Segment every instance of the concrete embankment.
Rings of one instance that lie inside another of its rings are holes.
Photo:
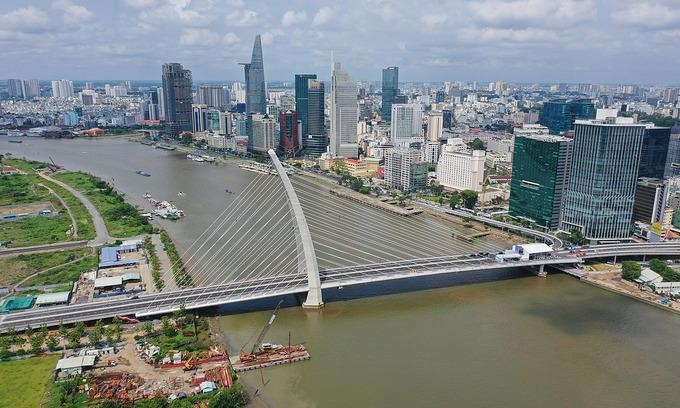
[[[334,195],[352,200],[386,211],[405,216],[409,216],[422,213],[422,209],[415,207],[405,206],[407,207],[402,207],[397,204],[396,200],[385,201],[348,190],[333,189],[329,192]]]

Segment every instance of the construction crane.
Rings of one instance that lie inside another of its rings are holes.
[[[281,299],[272,313],[270,317],[262,329],[249,354],[241,352],[239,358],[241,362],[254,361],[256,357],[254,356],[257,352],[261,351],[262,343],[265,336],[276,318],[276,314],[280,308],[283,302],[283,299]]]
[[[251,351],[251,354],[254,354],[261,349],[263,339],[273,323],[276,317],[276,314],[280,308],[283,302],[282,298],[278,303],[272,314],[260,333]]]

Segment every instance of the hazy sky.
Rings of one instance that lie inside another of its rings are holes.
[[[264,1],[228,0],[0,0],[0,78],[81,79],[159,79],[162,62],[179,62],[193,71],[195,79],[244,80],[240,62],[249,60],[255,34],[262,33],[266,79],[290,81],[295,73],[310,72],[329,78],[330,51],[357,80],[379,80],[383,66],[400,66],[400,81],[493,80],[532,82],[587,82],[680,84],[680,0],[494,0],[486,1],[406,0]]]

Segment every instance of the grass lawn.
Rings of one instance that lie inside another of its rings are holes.
[[[59,207],[60,215],[46,217],[40,216],[9,221],[0,221],[0,242],[6,242],[10,241],[13,248],[20,247],[47,244],[72,240],[71,236],[68,233],[70,229],[71,221],[64,208]]]
[[[69,262],[87,255],[92,255],[92,250],[87,247],[82,249],[57,251],[49,252],[24,254],[10,257],[0,258],[0,286],[3,286],[15,283],[28,276],[39,271]]]
[[[47,189],[37,185],[40,181],[39,175],[31,174],[25,175],[8,175],[0,176],[0,206],[22,204],[47,201],[51,201],[53,198]]]
[[[97,267],[98,261],[97,255],[89,255],[89,256],[71,264],[56,268],[45,273],[38,275],[26,282],[23,286],[33,286],[53,284],[64,283],[75,281],[77,281],[81,273],[89,271]]]
[[[98,178],[88,174],[79,172],[66,172],[55,175],[56,178],[70,185],[76,189],[84,193],[98,209],[104,219],[110,235],[121,238],[134,236],[152,232],[152,228],[147,219],[139,214],[139,211],[132,205],[125,202],[123,197],[114,190],[105,182]]]
[[[78,229],[78,240],[90,240],[95,238],[96,233],[92,219],[87,209],[78,198],[73,195],[67,190],[55,183],[50,182],[44,179],[40,179],[41,183],[48,186],[58,194],[64,201],[69,208],[76,221]]]
[[[2,406],[17,408],[32,408],[39,407],[46,386],[50,380],[51,373],[59,359],[59,355],[44,355],[46,356],[34,357],[23,360],[0,362],[0,401],[2,401]]]

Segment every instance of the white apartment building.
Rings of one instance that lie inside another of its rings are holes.
[[[421,190],[427,185],[427,163],[421,161],[421,153],[419,150],[402,148],[391,148],[384,151],[384,178],[386,187],[392,189],[397,189],[405,191]]]
[[[484,179],[485,151],[481,150],[477,150],[471,151],[461,138],[453,138],[448,140],[444,146],[437,165],[437,177],[439,184],[449,189],[462,190],[468,189],[481,192]]]
[[[434,142],[438,142],[442,135],[443,129],[443,115],[441,111],[431,111],[427,113],[427,129],[426,140]]]
[[[402,148],[408,148],[409,144],[413,142],[422,142],[422,108],[420,104],[393,104],[391,114],[391,139],[394,146]]]

